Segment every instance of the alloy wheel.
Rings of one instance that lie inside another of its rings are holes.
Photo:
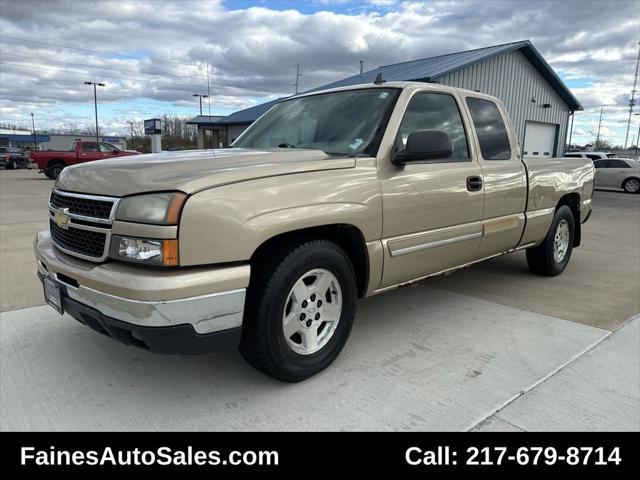
[[[329,342],[336,330],[342,311],[342,293],[339,281],[332,273],[324,269],[313,269],[301,276],[294,284],[287,298],[283,315],[283,332],[288,345],[294,352],[303,355],[310,355],[320,350]]]

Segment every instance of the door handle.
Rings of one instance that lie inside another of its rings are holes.
[[[466,184],[468,192],[469,191],[478,191],[482,189],[483,181],[482,182],[482,177],[478,176],[469,176],[466,180]]]

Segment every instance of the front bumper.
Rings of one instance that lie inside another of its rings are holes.
[[[34,247],[38,263],[38,275],[41,281],[47,276],[59,285],[64,311],[82,323],[121,342],[138,346],[160,353],[178,353],[183,354],[208,352],[224,345],[238,345],[243,316],[246,288],[249,278],[249,265],[225,268],[161,271],[125,265],[99,264],[80,260],[60,252],[54,247],[47,232],[41,232],[36,238]],[[124,288],[127,284],[138,285],[138,288]]]

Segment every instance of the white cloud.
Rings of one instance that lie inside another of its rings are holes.
[[[62,105],[86,105],[89,92],[82,83],[86,79],[103,80],[109,85],[100,93],[102,102],[134,103],[146,99],[170,102],[176,106],[189,105],[191,94],[206,90],[205,61],[211,65],[212,108],[243,108],[258,99],[292,94],[296,64],[301,64],[303,90],[351,75],[359,70],[359,60],[364,59],[366,69],[386,64],[529,38],[555,69],[573,79],[587,78],[590,84],[573,90],[587,108],[603,105],[623,107],[632,85],[638,36],[637,3],[621,1],[612,9],[607,2],[443,1],[425,2],[374,0],[360,4],[362,8],[349,10],[340,0],[315,0],[324,10],[311,14],[268,8],[269,1],[245,10],[229,10],[219,1],[180,1],[92,2],[80,0],[41,1],[0,0],[0,88],[2,121],[20,120],[27,108],[41,110],[52,123],[63,121],[53,113]],[[336,4],[354,14],[341,14],[328,11]],[[43,42],[43,44],[15,41],[14,37]],[[120,53],[124,55],[97,53],[92,50]]]

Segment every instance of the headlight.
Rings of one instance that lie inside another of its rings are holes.
[[[121,200],[116,215],[116,219],[125,221],[154,224],[167,225],[174,225],[178,223],[179,218],[182,207],[187,196],[183,193],[179,192],[169,192],[165,193],[158,193],[126,197]]]
[[[152,265],[167,266],[178,266],[178,239],[165,240],[128,237],[113,235],[111,242],[111,258],[115,259]]]

